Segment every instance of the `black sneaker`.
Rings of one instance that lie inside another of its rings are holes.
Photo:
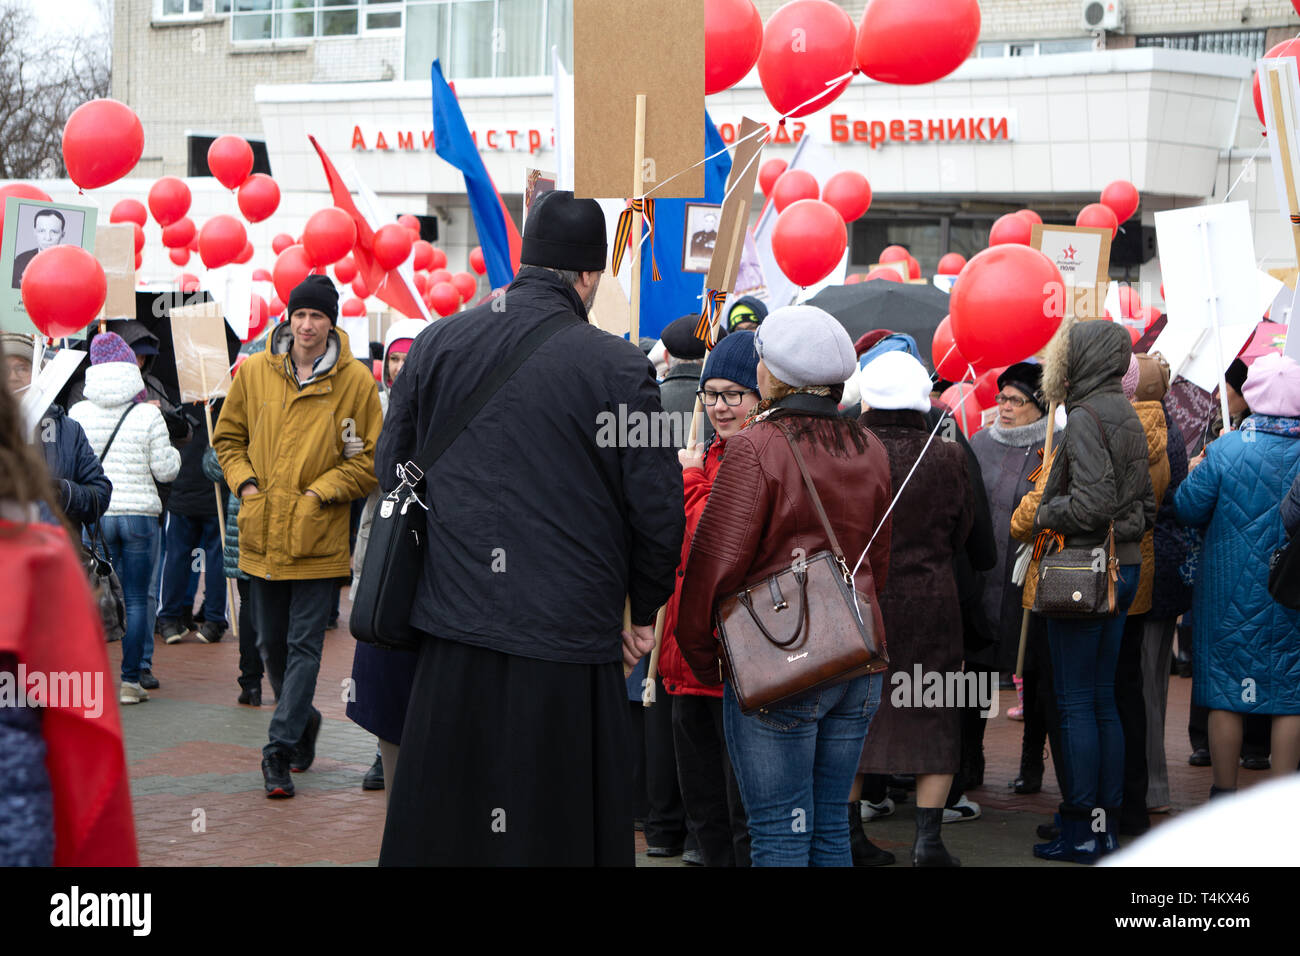
[[[322,719],[320,713],[313,709],[309,717],[308,723],[303,735],[298,744],[295,748],[289,762],[290,768],[293,772],[303,772],[309,769],[314,760],[317,735],[319,731]]]
[[[279,751],[275,751],[264,757],[262,763],[266,791],[268,798],[289,798],[294,796],[295,788],[289,770],[289,761],[287,755]]]
[[[202,643],[209,644],[217,643],[221,641],[226,629],[224,624],[216,622],[205,622],[200,624],[196,631],[196,635]]]
[[[139,685],[146,690],[153,690],[159,688],[160,684],[158,680],[149,669],[142,669],[140,673]]]
[[[238,698],[238,704],[259,707],[262,703],[261,686],[253,688],[246,688],[242,690]]]
[[[159,630],[159,635],[166,644],[171,645],[179,642],[188,634],[190,629],[186,627],[182,622],[168,620],[162,623]]]
[[[1212,765],[1211,756],[1207,748],[1196,748],[1188,760],[1189,765],[1199,767],[1207,767]]]
[[[377,791],[385,789],[385,781],[381,757],[377,756],[372,766],[363,777],[362,785],[362,789],[366,791]]]

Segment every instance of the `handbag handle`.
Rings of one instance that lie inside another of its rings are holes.
[[[800,611],[796,619],[796,627],[790,638],[783,642],[774,638],[754,611],[750,594],[748,590],[739,595],[738,600],[747,610],[755,624],[767,640],[776,646],[784,649],[792,646],[800,638],[804,631],[807,619],[807,600],[806,596],[807,578],[807,572],[794,571],[800,585]]]
[[[799,449],[798,444],[784,424],[779,420],[775,422],[788,442],[807,488],[819,519],[828,537],[832,551],[846,581],[852,588],[852,580],[844,554],[824,509],[822,502]]]

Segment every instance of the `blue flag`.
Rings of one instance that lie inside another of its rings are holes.
[[[457,99],[442,75],[439,61],[435,59],[431,66],[432,97],[435,149],[437,155],[462,172],[490,283],[494,289],[508,286],[514,277],[508,234],[499,197],[476,147]]]
[[[646,255],[642,258],[640,333],[642,337],[657,338],[668,323],[688,313],[699,315],[703,304],[702,299],[705,275],[681,271],[685,223],[685,206],[692,201],[721,204],[732,163],[730,153],[724,153],[707,162],[705,174],[705,195],[697,199],[655,199],[654,251],[662,277],[660,281],[653,281],[651,257]],[[705,156],[724,150],[725,145],[707,112],[705,122]]]

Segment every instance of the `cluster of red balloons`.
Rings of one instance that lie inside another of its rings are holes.
[[[779,213],[795,202],[806,199],[820,199],[834,208],[846,223],[854,221],[866,213],[871,204],[872,192],[868,180],[860,172],[845,170],[832,175],[822,187],[813,174],[805,170],[788,170],[786,161],[774,159],[762,164],[759,173],[759,184],[764,196],[771,200]]]
[[[1102,192],[1099,202],[1087,205],[1079,213],[1076,220],[1076,226],[1111,229],[1112,239],[1117,235],[1120,224],[1129,220],[1136,212],[1140,203],[1140,194],[1132,182],[1118,180],[1109,184]]]

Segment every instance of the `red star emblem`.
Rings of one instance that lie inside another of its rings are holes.
[[[1077,252],[1072,245],[1067,247],[1063,251],[1063,259],[1074,261]]]

